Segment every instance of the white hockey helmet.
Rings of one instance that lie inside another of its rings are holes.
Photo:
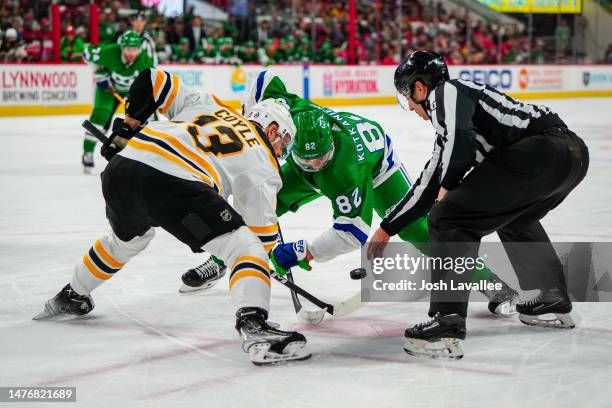
[[[294,143],[296,132],[296,127],[285,101],[278,99],[270,98],[264,100],[253,106],[246,113],[246,118],[251,121],[255,122],[261,126],[265,131],[270,124],[275,123],[278,125],[277,137],[286,142],[280,158],[285,159],[289,154]],[[274,144],[275,140],[270,142]]]

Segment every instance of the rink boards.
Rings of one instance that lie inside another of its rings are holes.
[[[395,66],[361,65],[338,66],[334,65],[280,65],[265,67],[257,65],[234,66],[228,65],[201,65],[172,64],[159,66],[177,75],[188,85],[212,93],[237,106],[262,69],[271,69],[284,80],[290,91],[323,105],[334,106],[395,104],[393,77]],[[0,116],[18,116],[87,113],[91,111],[95,87],[92,68],[84,64],[0,64]],[[515,97],[532,99],[590,97],[612,97],[612,65],[458,65],[450,67],[451,77],[486,83]]]

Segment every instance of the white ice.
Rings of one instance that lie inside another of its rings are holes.
[[[82,175],[80,163],[83,116],[0,118],[0,382],[0,386],[76,386],[78,403],[49,405],[73,407],[396,407],[612,407],[610,383],[612,376],[612,304],[575,304],[574,317],[579,327],[572,331],[556,331],[526,327],[516,319],[493,318],[482,304],[471,304],[464,359],[455,363],[409,357],[402,350],[404,328],[426,319],[427,303],[372,303],[346,318],[327,318],[321,326],[308,327],[297,323],[288,291],[276,283],[273,288],[271,319],[307,335],[313,359],[284,366],[261,368],[253,366],[241,350],[234,328],[233,310],[225,281],[207,293],[178,294],[180,274],[202,258],[161,230],[147,250],[94,293],[96,309],[86,317],[63,322],[31,321],[43,304],[71,279],[72,269],[94,241],[108,230],[98,175]],[[569,99],[543,102],[558,111],[571,128],[585,140],[590,149],[591,161],[588,176],[564,203],[542,221],[553,241],[612,241],[612,132],[611,125],[612,99]],[[346,109],[379,120],[392,137],[402,160],[415,179],[433,147],[431,125],[395,106],[365,106]],[[348,271],[359,264],[358,252],[325,264],[315,264],[313,272],[297,272],[297,282],[325,299],[343,299],[358,291],[359,284],[349,279]],[[286,240],[311,239],[331,225],[330,205],[319,199],[299,212],[281,218]],[[104,160],[97,154],[97,173],[104,167]],[[20,403],[14,407],[45,406],[39,403]]]

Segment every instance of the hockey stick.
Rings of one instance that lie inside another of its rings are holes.
[[[321,310],[309,311],[302,308],[300,313],[303,317],[302,323],[319,324],[322,320],[326,312],[335,317],[343,316],[353,312],[360,308],[363,304],[361,301],[361,292],[358,292],[350,298],[344,301],[336,303],[327,303],[321,300],[286,278],[280,275],[275,271],[271,269],[271,276],[276,280],[291,290],[291,292],[301,296],[320,308]]]
[[[296,314],[299,314],[303,307],[295,291],[291,290],[291,295],[295,310]],[[287,280],[292,284],[294,284],[294,280],[292,274],[291,268],[287,268],[287,274],[286,272]],[[279,236],[281,244],[285,244],[280,224],[281,223],[277,223],[278,226]]]
[[[125,107],[125,99],[119,94],[113,89],[115,88],[109,87],[110,91],[120,104]]]
[[[324,318],[326,312],[336,317],[347,315],[359,309],[362,305],[360,291],[348,299],[342,302],[329,304],[321,301],[295,284],[290,267],[286,274],[286,286],[291,289],[291,294],[298,321],[302,323],[315,324],[321,323]],[[298,294],[302,296],[321,309],[318,310],[308,310],[303,307],[299,299]],[[281,228],[278,223],[280,242],[284,244],[284,239]],[[277,278],[278,282],[284,283]]]
[[[344,316],[354,312],[363,306],[361,299],[361,290],[348,299],[337,303],[332,303],[333,309],[333,313],[329,313],[335,317]],[[314,310],[307,310],[303,307],[297,314],[298,321],[302,323],[307,323],[313,325],[320,324],[324,318],[327,311],[326,309]]]
[[[347,315],[354,312],[362,307],[363,305],[361,294],[361,290],[360,290],[349,298],[343,301],[336,303],[332,303],[334,306],[334,311],[333,316],[338,317]],[[325,318],[325,310],[307,310],[303,308],[297,313],[298,321],[303,323],[314,324],[319,324]],[[365,269],[361,268],[356,268],[350,272],[351,278],[354,279],[362,279],[365,275]],[[360,277],[354,277],[354,275],[360,275]]]
[[[317,306],[323,309],[323,313],[327,312],[334,315],[335,311],[335,305],[327,303],[319,299],[294,283],[287,278],[280,275],[275,271],[271,269],[271,276],[276,280],[285,286],[290,289],[291,293],[297,297],[297,293],[298,294]],[[298,302],[299,305],[299,299]],[[300,306],[301,309],[301,303]]]
[[[82,127],[92,134],[94,137],[104,144],[109,143],[113,143],[122,148],[126,146],[129,141],[119,136],[115,136],[112,141],[108,141],[109,138],[101,131],[91,122],[89,120],[85,120],[82,124]]]

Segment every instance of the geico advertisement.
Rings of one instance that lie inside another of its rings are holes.
[[[486,84],[502,91],[511,92],[521,92],[523,93],[532,92],[571,90],[575,88],[570,86],[573,81],[569,79],[571,75],[571,68],[558,66],[546,65],[526,65],[524,66],[453,66],[449,67],[451,77]]]

